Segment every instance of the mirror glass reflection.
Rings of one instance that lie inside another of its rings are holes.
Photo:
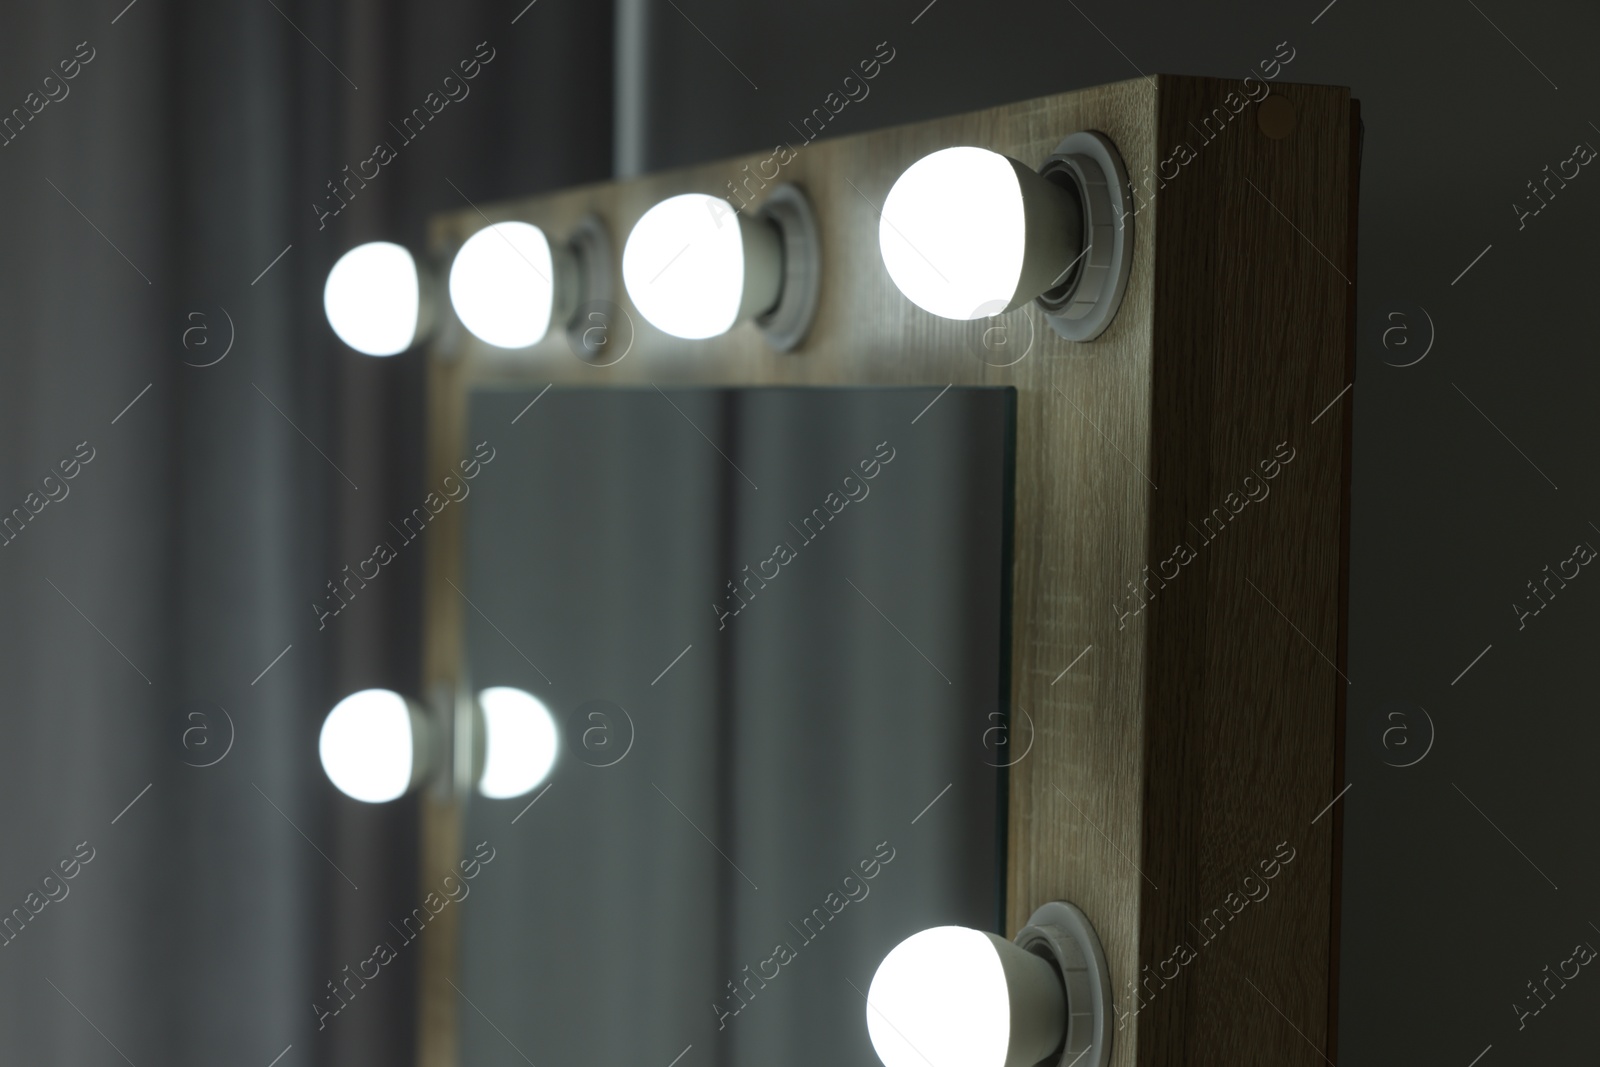
[[[497,685],[526,691],[548,708],[557,728],[556,759],[542,785],[523,796],[469,799],[462,851],[486,857],[460,910],[460,1062],[478,1067],[532,1063],[747,1064],[873,1064],[864,993],[883,954],[914,931],[942,924],[1001,929],[1006,771],[1031,738],[1007,736],[1007,621],[1014,392],[1002,388],[530,390],[476,391],[469,401],[469,441],[491,446],[466,503],[463,584],[468,682],[474,692]]]

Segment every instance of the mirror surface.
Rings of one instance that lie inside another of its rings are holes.
[[[559,752],[547,779],[522,797],[468,801],[464,850],[487,856],[461,909],[461,1063],[471,1066],[587,1064],[876,1064],[865,1022],[865,993],[879,960],[906,935],[946,923],[999,931],[1004,900],[1005,768],[1031,740],[1026,726],[1007,744],[1008,590],[1014,391],[995,388],[551,390],[477,391],[469,399],[470,442],[489,445],[465,508],[466,667],[471,688],[517,686],[546,704],[557,726]]]

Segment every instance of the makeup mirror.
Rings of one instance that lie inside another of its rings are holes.
[[[484,461],[465,504],[461,595],[465,602],[465,671],[471,691],[507,685],[533,693],[556,721],[560,751],[548,779],[522,797],[466,800],[463,850],[488,856],[459,912],[460,1063],[670,1063],[690,1050],[772,1065],[870,1062],[862,977],[905,935],[935,924],[1002,930],[1006,765],[1031,737],[1007,735],[1010,510],[1015,392],[1008,388],[645,388],[472,390],[466,435]]]

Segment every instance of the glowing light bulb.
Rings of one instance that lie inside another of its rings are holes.
[[[368,689],[348,695],[331,709],[322,727],[319,740],[319,753],[324,771],[335,786],[351,798],[370,803],[386,802],[402,796],[411,785],[418,750],[426,746],[417,744],[420,723],[415,720],[410,706],[400,694],[385,689]]]
[[[947,926],[922,931],[901,942],[882,961],[868,990],[866,1010],[869,1038],[885,1067],[987,1067],[1031,1067],[1061,1045],[1066,1020],[1064,992],[1055,971],[1043,959],[997,936],[961,927]]]
[[[554,764],[558,749],[557,729],[553,718],[543,703],[523,690],[507,687],[490,687],[478,693],[478,702],[483,714],[485,752],[484,767],[477,787],[484,796],[499,799],[515,797],[527,793],[545,779]]]
[[[683,194],[658,202],[638,220],[627,239],[622,258],[622,278],[632,303],[651,324],[667,334],[684,339],[702,339],[721,335],[742,319],[766,312],[777,303],[783,277],[782,248],[776,225],[767,220],[735,212],[723,198],[700,194]]]
[[[556,267],[550,243],[542,229],[527,223],[511,221],[491,224],[472,235],[459,250],[450,269],[448,285],[451,304],[463,325],[481,341],[500,348],[515,349],[529,347],[546,337],[554,308]]]
[[[880,251],[886,268],[898,288],[916,305],[945,318],[968,319],[994,314],[1009,304],[1021,273],[1025,247],[1025,221],[1020,186],[1009,160],[993,151],[957,146],[927,155],[902,173],[884,202],[879,229]]]
[[[891,278],[904,295],[921,308],[941,317],[964,320],[993,316],[1016,307],[1054,285],[1073,266],[1081,251],[1081,212],[1075,196],[1009,157],[977,147],[952,147],[925,156],[905,170],[891,188],[882,208],[879,227],[880,255]]]
[[[416,263],[408,250],[390,242],[372,242],[355,247],[344,254],[330,270],[324,289],[324,311],[333,330],[346,345],[367,355],[390,356],[406,350],[417,340],[421,315],[421,287]]]

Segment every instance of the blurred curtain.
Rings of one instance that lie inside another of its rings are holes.
[[[321,319],[321,279],[348,246],[381,236],[418,245],[429,214],[610,174],[611,8],[597,5],[260,0],[222,6],[170,0],[113,0],[92,5],[10,4],[0,14],[0,200],[6,207],[0,269],[0,567],[0,722],[0,856],[0,1062],[39,1064],[406,1064],[412,1059],[411,960],[387,969],[320,1030],[312,1002],[417,902],[414,812],[407,803],[360,807],[329,787],[315,757],[319,720],[339,695],[361,686],[413,687],[417,673],[419,558],[403,560],[330,618],[313,608],[388,525],[421,499],[421,357],[366,360],[339,346]],[[381,140],[396,151],[374,178],[367,163]]]

